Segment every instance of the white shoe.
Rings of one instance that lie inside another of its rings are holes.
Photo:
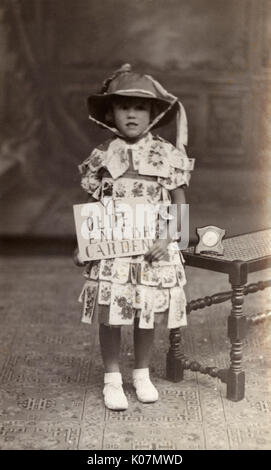
[[[159,397],[158,391],[152,383],[149,377],[149,368],[143,369],[134,369],[133,374],[133,384],[135,388],[138,400],[144,403],[151,403],[157,401]]]
[[[128,402],[123,390],[122,383],[122,378],[120,372],[114,373],[105,373],[104,380],[105,385],[103,390],[104,400],[105,406],[109,409],[117,411],[124,410],[128,409]]]

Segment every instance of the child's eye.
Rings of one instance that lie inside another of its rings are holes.
[[[115,109],[120,110],[126,110],[127,109],[127,105],[121,104],[116,104],[115,107]]]

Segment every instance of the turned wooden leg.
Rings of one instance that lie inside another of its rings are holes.
[[[184,343],[181,328],[170,329],[169,339],[170,341],[170,347],[167,356],[166,370],[167,372],[167,379],[174,382],[178,382],[183,380],[183,376],[184,368],[182,364],[182,360],[184,359]]]
[[[246,280],[246,276],[239,276],[239,279],[235,277],[231,280],[233,293],[232,294],[232,307],[231,314],[228,318],[228,335],[231,342],[230,363],[230,367],[228,371],[227,384],[227,398],[233,401],[239,401],[243,399],[245,395],[245,373],[242,369],[242,364],[243,340],[246,334],[246,317],[243,313],[244,291],[245,287],[244,282]],[[242,282],[234,284],[238,280]]]

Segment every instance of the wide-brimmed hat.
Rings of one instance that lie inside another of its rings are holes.
[[[177,127],[177,140],[184,144],[187,144],[187,122],[184,109],[177,97],[169,93],[163,88],[161,84],[148,75],[143,75],[132,71],[130,64],[125,64],[110,77],[104,81],[102,88],[100,93],[90,95],[87,101],[90,119],[100,125],[111,130],[116,131],[109,124],[107,118],[107,113],[115,96],[122,97],[136,97],[151,100],[155,105],[156,115],[150,124],[147,130],[165,125],[175,118],[179,124]]]

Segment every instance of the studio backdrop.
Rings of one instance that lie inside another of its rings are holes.
[[[252,230],[266,226],[268,209],[267,195],[269,182],[271,137],[270,117],[271,113],[271,0],[265,0],[80,0],[0,0],[0,185],[2,225],[1,234],[70,235],[74,233],[72,204],[84,202],[77,166],[105,136],[105,132],[96,128],[87,118],[86,97],[97,90],[104,79],[123,63],[130,63],[137,70],[154,75],[164,86],[180,98],[187,111],[189,127],[188,155],[196,159],[195,170],[188,193],[191,210],[191,231],[197,226],[214,223],[227,229],[229,233]],[[174,125],[161,131],[162,136],[174,142]]]

